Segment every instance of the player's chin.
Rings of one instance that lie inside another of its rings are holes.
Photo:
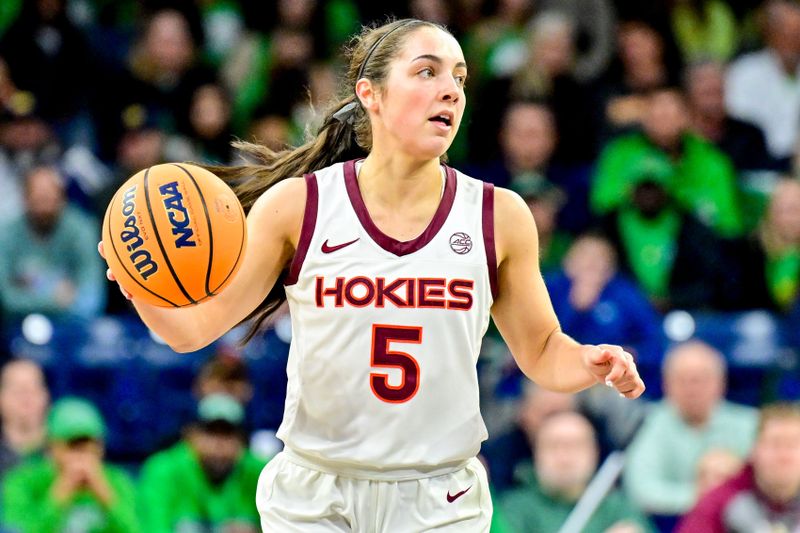
[[[446,153],[452,143],[452,139],[443,137],[434,137],[429,139],[425,139],[424,142],[418,143],[414,149],[415,155],[424,160],[433,159],[437,159]]]

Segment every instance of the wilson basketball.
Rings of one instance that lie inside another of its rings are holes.
[[[108,206],[103,222],[102,237],[107,262],[119,283],[137,299],[162,307],[181,307],[200,302],[219,293],[231,280],[240,266],[244,253],[246,238],[245,215],[237,198],[229,186],[211,172],[196,166],[181,163],[155,165],[134,175],[118,189]]]

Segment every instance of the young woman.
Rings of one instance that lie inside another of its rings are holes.
[[[538,269],[538,237],[529,209],[519,197],[459,173],[439,162],[456,134],[464,110],[467,69],[460,46],[450,33],[433,23],[403,19],[362,33],[351,49],[345,98],[334,107],[315,139],[300,148],[277,153],[250,144],[239,147],[262,158],[263,165],[214,170],[225,179],[247,178],[237,192],[249,214],[247,253],[236,279],[218,296],[194,307],[166,310],[132,300],[144,322],[179,352],[200,349],[249,317],[256,328],[284,297],[289,299],[294,334],[287,371],[289,382],[284,418],[278,434],[286,446],[262,473],[257,496],[264,531],[489,531],[491,504],[485,472],[475,457],[487,433],[480,415],[475,362],[491,313],[523,372],[543,387],[572,392],[602,381],[632,399],[645,390],[631,357],[618,346],[582,346],[561,332]],[[347,153],[359,147],[369,154],[364,160],[347,160]]]

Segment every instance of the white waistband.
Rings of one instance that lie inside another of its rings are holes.
[[[357,464],[331,461],[312,456],[286,447],[283,452],[287,460],[297,465],[310,469],[330,474],[357,479],[389,481],[400,481],[434,477],[449,474],[462,469],[467,466],[468,460],[433,466],[422,465],[411,468],[391,469],[370,469]]]

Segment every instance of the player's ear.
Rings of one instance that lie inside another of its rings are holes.
[[[365,110],[377,111],[378,99],[378,92],[370,79],[362,78],[356,82],[355,92]]]

